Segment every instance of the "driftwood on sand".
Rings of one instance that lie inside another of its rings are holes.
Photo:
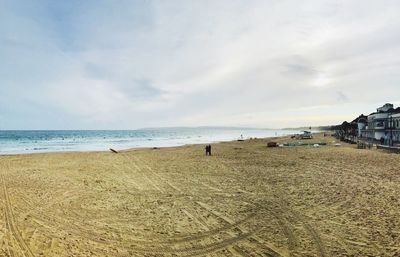
[[[118,151],[111,148],[109,150],[114,153],[118,153]]]

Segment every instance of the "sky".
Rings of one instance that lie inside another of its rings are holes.
[[[275,128],[337,124],[345,120],[351,120],[362,113],[368,114],[387,101],[400,106],[400,0],[309,0],[305,1],[291,0],[130,0],[71,0],[65,1],[43,0],[0,0],[0,129],[133,129],[147,127],[186,126],[230,126]]]

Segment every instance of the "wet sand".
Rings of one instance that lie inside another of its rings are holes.
[[[0,256],[249,256],[400,256],[400,155],[386,153],[379,150],[357,150],[354,145],[306,147],[268,148],[264,139],[213,144],[213,156],[206,158],[202,144],[170,148],[129,150],[118,153],[98,152],[58,153],[0,156],[1,189],[0,236]],[[335,139],[319,137],[313,140],[330,142]],[[281,142],[299,141],[280,137]]]

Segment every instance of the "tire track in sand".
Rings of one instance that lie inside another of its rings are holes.
[[[227,225],[221,228],[194,235],[183,236],[175,241],[174,239],[164,241],[148,242],[155,244],[166,252],[187,253],[189,257],[200,254],[204,254],[199,249],[208,249],[205,254],[222,249],[225,249],[230,246],[237,252],[245,253],[248,251],[243,251],[234,243],[230,244],[226,244],[223,242],[231,242],[230,239],[217,242],[208,243],[199,247],[178,249],[178,247],[171,249],[164,244],[173,243],[178,243],[183,244],[193,242],[200,239],[206,239],[219,233],[227,232],[231,229],[235,229],[239,230],[241,234],[249,234],[239,226],[242,222],[235,223],[234,221],[209,207],[205,208],[198,201],[197,204],[209,213],[221,220]],[[294,217],[296,224],[298,221],[311,237],[317,249],[318,256],[322,257],[326,257],[324,246],[318,234],[313,227],[298,215],[295,215],[292,210],[282,207],[282,203],[278,203],[276,207],[282,211],[286,211]],[[165,185],[180,193],[184,192],[179,188],[160,175],[155,173],[151,167],[144,163],[144,162],[140,157],[125,155],[126,158],[133,162],[137,170],[146,169],[151,176],[156,180],[157,184],[161,187],[166,188]],[[269,210],[269,213],[273,212],[273,217],[277,219],[280,226],[288,240],[289,255],[290,257],[297,247],[297,241],[286,219],[280,218],[280,212]],[[245,238],[253,245],[258,245],[257,248],[263,250],[263,254],[275,257],[281,256],[283,255],[273,249],[274,247],[265,242],[256,236],[250,235]],[[148,253],[158,253],[157,248],[151,247],[147,249]],[[144,253],[146,249],[140,247],[137,251]],[[218,247],[214,249],[215,245],[226,245],[222,248]],[[194,217],[191,214],[187,216]]]
[[[5,174],[9,168],[9,164],[8,163],[2,167],[5,168],[1,174],[1,178],[3,186],[3,194],[5,202],[5,217],[7,226],[11,234],[11,238],[12,236],[16,241],[19,247],[22,251],[23,256],[28,257],[35,257],[35,256],[31,250],[22,237],[22,236],[15,222],[15,217],[13,213],[12,207],[9,194],[7,187],[7,183],[6,179]],[[14,250],[13,248],[12,251]]]
[[[145,164],[143,160],[138,157],[130,155],[128,156],[123,156],[133,161],[133,165],[139,170],[141,170],[141,169],[137,163],[139,163],[146,169],[147,169],[152,176],[155,177],[163,183],[164,183],[169,187],[176,191],[177,191],[182,194],[183,192],[181,189],[171,183],[166,179],[155,173],[152,168]],[[153,179],[152,181],[151,179],[152,183],[154,183]],[[144,176],[147,176],[145,173]],[[149,177],[148,179],[150,180]]]
[[[232,253],[233,251],[241,255],[246,256],[239,246],[234,244],[238,241],[243,240],[255,232],[246,233],[248,232],[243,232],[239,235],[217,242],[213,242],[212,237],[220,233],[226,232],[231,229],[240,229],[238,225],[249,222],[253,218],[255,218],[256,214],[251,214],[236,223],[232,219],[227,223],[225,219],[226,226],[214,229],[210,229],[209,225],[204,223],[203,221],[196,218],[185,208],[184,213],[189,217],[193,219],[203,227],[207,229],[207,231],[201,233],[197,233],[193,235],[189,235],[174,239],[164,241],[152,242],[157,244],[157,247],[161,247],[166,244],[174,243],[185,244],[199,240],[208,239],[209,242],[205,245],[188,248],[179,249],[175,249],[171,252],[180,253],[187,253],[183,256],[192,256],[208,254],[219,250],[224,249]],[[138,169],[141,169],[137,163],[140,163],[153,177],[157,178],[159,184],[164,184],[176,191],[182,194],[184,191],[177,186],[168,181],[167,179],[158,174],[140,158],[135,156],[124,156],[130,159]],[[204,208],[201,206],[203,210],[205,210],[211,214],[210,209]],[[171,250],[168,248],[160,248],[167,252]],[[147,249],[152,253],[158,253],[151,249]],[[233,246],[229,248],[228,246]]]
[[[144,172],[142,170],[137,164],[135,160],[129,156],[128,156],[124,153],[119,153],[119,155],[123,156],[126,160],[130,161],[134,161],[132,163],[135,167],[137,169],[133,169],[131,166],[127,165],[128,169],[137,173],[139,172],[145,180],[147,180],[150,185],[159,192],[161,193],[165,193],[163,189],[162,189],[157,185],[153,179],[152,179]]]
[[[171,247],[150,249],[144,248],[136,248],[132,250],[132,252],[144,254],[144,253],[151,254],[157,254],[161,255],[167,253],[177,253],[187,257],[192,256],[204,255],[212,253],[219,250],[225,249],[229,246],[241,241],[245,240],[251,236],[254,232],[249,233],[241,234],[235,237],[205,245],[200,245],[193,247],[187,248],[175,249]]]
[[[276,198],[280,199],[280,202],[276,202],[277,205],[280,210],[284,213],[291,214],[292,218],[293,218],[293,222],[301,224],[301,225],[312,239],[312,243],[316,245],[315,246],[317,253],[319,257],[327,257],[328,255],[326,252],[324,243],[321,239],[319,234],[314,228],[304,217],[294,210],[289,207],[289,203],[283,201],[281,197],[279,196]]]
[[[251,236],[250,234],[247,238],[250,242],[255,243],[261,246],[266,254],[269,256],[274,257],[281,257],[282,255],[272,248],[264,243],[256,236],[252,234],[256,234],[256,232],[251,232]],[[234,221],[228,217],[217,211],[213,210],[213,208],[204,203],[200,202],[196,202],[199,206],[203,208],[218,218],[226,223],[230,224],[234,224]],[[241,233],[242,234],[248,234],[248,232],[243,229],[239,226],[235,226]],[[259,227],[259,231],[263,230]]]
[[[208,229],[207,231],[198,233],[191,235],[181,236],[167,240],[146,241],[136,242],[140,244],[135,246],[132,252],[141,253],[157,254],[168,253],[177,253],[184,256],[192,256],[209,254],[219,250],[225,249],[231,252],[245,256],[250,254],[239,246],[236,242],[246,240],[252,245],[257,246],[257,249],[261,250],[263,255],[275,257],[280,257],[283,255],[272,248],[275,248],[254,235],[256,231],[248,232],[240,226],[259,216],[253,213],[241,220],[236,222],[205,204],[200,202],[194,203],[221,221],[226,224],[220,228],[210,229],[209,225],[199,220],[194,220],[204,228]],[[165,189],[169,188],[183,195],[184,191],[157,173],[139,157],[130,155],[124,153],[122,156],[134,165],[136,173],[147,177],[147,180],[160,189]],[[211,238],[220,233],[229,234],[229,238],[221,240]],[[193,219],[196,218],[187,210],[191,209],[185,208],[183,213],[188,212],[187,216]],[[187,244],[191,245],[197,241],[197,246],[188,247]],[[290,233],[284,233],[285,235],[289,234],[289,238],[294,235]],[[236,235],[232,230],[240,231]],[[172,247],[168,244],[179,244]],[[257,232],[262,230],[261,227]],[[143,169],[147,170],[144,173]],[[158,190],[162,192],[165,190]]]

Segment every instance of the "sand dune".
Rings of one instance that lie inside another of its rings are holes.
[[[0,156],[1,185],[0,256],[246,256],[400,256],[400,155],[389,154],[376,150],[358,150],[348,144],[341,147],[328,146],[317,148],[310,147],[266,148],[266,140],[213,144],[213,157],[204,157],[203,146],[196,145],[172,148],[129,150],[116,154],[108,152],[58,153],[6,156]],[[279,141],[291,141],[282,137]]]

